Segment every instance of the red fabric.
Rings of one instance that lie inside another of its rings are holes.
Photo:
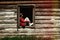
[[[25,23],[24,18],[20,18],[20,26],[25,26]]]

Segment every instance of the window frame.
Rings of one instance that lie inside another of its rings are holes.
[[[30,26],[26,26],[27,28],[31,28],[35,29],[35,19],[34,21],[35,15],[34,16],[35,10],[35,4],[22,4],[18,4],[18,10],[17,8],[18,12],[17,15],[18,21],[17,19],[18,22],[17,23],[18,25],[16,26],[20,27],[19,24],[20,23],[19,19],[20,15],[19,17],[20,13],[20,6],[19,8],[20,5],[22,6],[26,5],[24,6],[34,6],[33,9],[33,20],[32,18],[33,22],[33,26],[28,27]]]

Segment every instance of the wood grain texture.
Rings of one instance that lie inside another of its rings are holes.
[[[49,20],[35,20],[35,23],[40,24],[54,24],[53,21]]]
[[[29,2],[25,1],[14,1],[16,2],[12,1],[10,2],[0,2],[0,4],[18,4],[22,3],[27,4],[38,4],[36,3],[41,4],[52,4],[52,3],[56,4],[60,1],[27,1]]]
[[[53,23],[58,24],[60,23],[60,20],[54,20],[56,21],[48,20],[35,20],[35,23],[40,24],[55,24]]]
[[[36,12],[35,15],[38,16],[60,16],[60,12]]]
[[[60,28],[60,25],[58,24],[53,24],[55,25],[51,24],[35,24],[36,29],[43,28]]]
[[[60,16],[35,16],[35,19],[52,19],[53,18],[57,20],[58,19],[60,19]]]
[[[50,9],[44,9],[36,8],[35,11],[41,11],[45,12],[43,11],[50,12],[48,11],[52,12],[51,11],[53,12],[60,11],[60,9],[55,9],[57,8],[53,9],[48,8]],[[44,4],[40,4],[40,6],[42,5]],[[44,5],[46,6],[45,3]],[[48,5],[49,5],[49,4],[48,3]]]

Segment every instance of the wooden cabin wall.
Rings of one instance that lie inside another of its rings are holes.
[[[48,4],[36,4],[35,13],[35,28],[37,29],[41,29],[36,32],[43,34],[44,36],[50,36],[53,37],[51,36],[57,37],[59,37],[60,33],[59,34],[60,30],[59,32],[60,28],[60,13],[59,4],[57,3],[52,3]],[[57,40],[59,40],[58,38]],[[50,33],[50,34],[49,35],[49,33]],[[45,34],[46,35],[44,35],[44,34]],[[56,36],[56,35],[57,35],[58,36]]]
[[[17,26],[17,10],[15,5],[0,5],[0,27],[1,31],[3,28],[4,30],[10,28],[16,28]]]
[[[48,36],[56,38],[58,40],[60,39],[59,36],[60,38],[60,14],[59,3],[57,2],[53,2],[55,3],[51,2],[50,3],[48,2],[43,3],[45,2],[41,3],[43,2],[33,2],[35,3],[31,2],[26,3],[28,2],[23,2],[25,3],[21,3],[22,4],[34,4],[35,6],[34,13],[34,17],[35,27],[34,25],[35,29],[32,30],[31,28],[30,31],[33,31],[31,33],[37,33],[38,36],[40,33],[40,36],[46,36],[44,37]],[[20,4],[20,1],[19,3],[18,1],[18,3],[14,3],[14,4]],[[16,23],[11,22],[14,24]],[[10,4],[13,4],[13,1],[12,3]],[[13,26],[11,25],[10,25],[11,27]],[[9,4],[8,2],[7,4]],[[15,35],[14,33],[13,35]],[[4,4],[4,3],[3,2],[3,4]],[[6,3],[5,2],[5,4],[6,4]],[[7,7],[7,9],[8,9],[8,8]],[[3,13],[3,15],[4,15],[4,14]],[[13,19],[14,19],[14,18],[13,17]],[[5,19],[4,18],[4,20],[5,20]],[[54,21],[54,19],[55,19],[55,20]],[[9,22],[9,24],[10,24],[10,23]],[[9,26],[9,25],[8,24],[8,26]],[[21,31],[21,30],[20,29],[20,31]],[[50,34],[49,35],[49,33],[50,33]],[[34,35],[35,34],[33,34],[33,35]]]

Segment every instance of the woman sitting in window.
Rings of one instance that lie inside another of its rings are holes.
[[[26,22],[24,18],[23,19],[23,15],[20,15],[20,26],[22,26],[22,28],[25,28],[26,24]]]
[[[25,26],[30,26],[34,24],[32,23],[30,23],[30,21],[28,17],[27,16],[24,20],[23,15],[20,15],[20,26],[23,28],[25,28]]]

